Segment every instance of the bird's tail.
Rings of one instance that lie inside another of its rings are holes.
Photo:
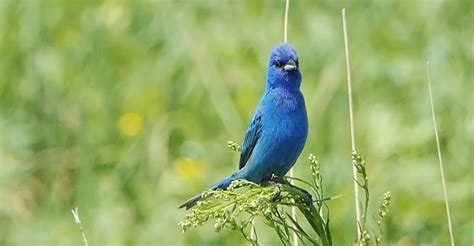
[[[184,208],[187,210],[191,208],[197,204],[197,202],[201,200],[202,198],[202,194],[197,194],[199,195],[193,196],[193,197],[189,199],[178,207],[179,209]]]
[[[227,189],[227,188],[231,183],[233,181],[237,179],[235,174],[232,174],[219,182],[212,186],[211,190],[222,189]],[[189,199],[178,207],[179,209],[184,208],[187,210],[191,208],[196,205],[198,201],[202,200],[202,193],[201,193]]]

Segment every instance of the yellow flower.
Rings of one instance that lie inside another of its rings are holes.
[[[204,166],[202,162],[190,160],[191,159],[180,159],[176,161],[175,166],[176,171],[183,179],[190,180],[194,180],[202,178],[204,175]]]
[[[135,112],[128,112],[130,113],[123,114],[120,118],[118,122],[118,128],[121,134],[128,136],[134,136],[138,134],[142,129],[143,127],[144,121],[141,115]]]

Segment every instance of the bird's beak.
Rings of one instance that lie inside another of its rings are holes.
[[[297,67],[297,65],[295,61],[291,59],[284,65],[283,69],[286,71],[291,71],[296,69]]]

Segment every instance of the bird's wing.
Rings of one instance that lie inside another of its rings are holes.
[[[261,110],[258,110],[255,114],[252,120],[248,129],[244,140],[240,158],[239,167],[239,169],[242,169],[247,163],[259,138],[261,129],[262,128],[261,119],[262,114]]]

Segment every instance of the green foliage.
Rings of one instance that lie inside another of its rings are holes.
[[[357,174],[359,178],[357,180],[359,181],[356,181],[359,187],[364,191],[364,195],[365,199],[363,203],[362,210],[362,224],[358,225],[359,229],[360,230],[363,237],[363,240],[369,240],[366,238],[369,238],[365,229],[366,222],[370,196],[369,185],[369,181],[366,169],[366,165],[365,158],[361,158],[363,157],[358,153],[355,150],[352,154],[352,161],[357,170]]]
[[[366,169],[366,160],[356,151],[352,152],[352,157],[353,165],[357,168],[358,181],[356,181],[359,187],[363,190],[365,199],[362,205],[362,219],[361,224],[358,225],[358,230],[360,230],[361,237],[357,239],[357,245],[365,245],[363,246],[377,245],[381,242],[382,228],[381,228],[383,219],[388,215],[390,202],[391,202],[391,194],[389,190],[385,193],[377,214],[378,216],[376,224],[368,224],[367,220],[367,216],[369,208],[370,195],[369,188],[369,180]]]
[[[215,228],[217,232],[224,228],[239,231],[244,238],[252,244],[258,245],[258,240],[251,238],[248,232],[251,224],[257,217],[263,219],[266,225],[273,229],[284,245],[292,245],[292,236],[294,232],[302,243],[314,245],[332,245],[332,240],[329,228],[329,219],[322,218],[322,211],[326,201],[332,198],[323,198],[322,180],[320,174],[320,165],[312,153],[309,157],[312,176],[311,182],[307,182],[300,179],[287,177],[286,179],[275,177],[263,186],[244,180],[233,181],[227,190],[211,190],[203,193],[203,200],[198,202],[197,207],[191,210],[179,224],[185,232],[192,227],[199,227],[209,220],[215,220]],[[292,218],[291,214],[286,211],[293,206],[298,208],[312,230],[311,233],[304,229],[304,225]],[[313,192],[314,200],[308,192],[291,184],[287,179],[293,179],[307,185]]]

